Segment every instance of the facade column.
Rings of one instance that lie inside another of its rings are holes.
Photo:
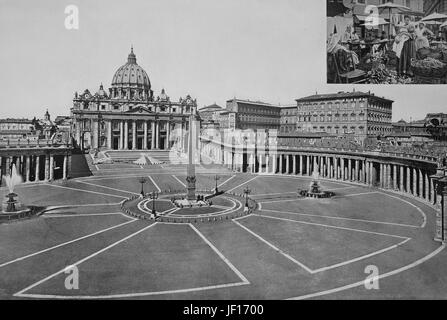
[[[258,157],[258,168],[257,172],[260,173],[262,173],[262,169],[263,163],[262,159],[263,155],[261,154],[259,154]],[[256,166],[255,164],[255,168],[256,170]]]
[[[68,155],[64,155],[63,166],[63,180],[66,180],[67,178],[68,161]]]
[[[155,148],[158,149],[159,149],[160,146],[159,145],[160,135],[159,137],[160,129],[159,121],[156,121],[155,126],[156,127],[155,132],[156,136],[155,141]],[[188,147],[189,149],[189,146]]]
[[[143,145],[143,149],[146,150],[148,149],[148,125],[147,121],[144,121],[143,125],[144,131]]]
[[[128,121],[124,121],[124,144],[123,149],[128,150],[128,134],[129,130],[128,125]]]
[[[25,170],[26,170],[25,182],[29,182],[30,180],[30,174],[31,156],[26,156]],[[0,159],[0,163],[1,165],[1,161]]]
[[[155,149],[156,147],[155,141],[156,137],[156,135],[155,130],[156,132],[155,125],[155,121],[154,119],[151,123],[151,149]],[[183,149],[183,135],[182,136],[182,151]],[[183,133],[183,129],[182,132]]]
[[[171,125],[170,121],[167,121],[166,124],[167,128],[166,126],[166,148],[164,149],[169,150],[170,148],[170,137]]]
[[[50,163],[50,159],[49,155],[45,155],[45,175],[44,180],[47,181],[48,181],[50,177],[49,178],[50,172],[49,173],[50,169],[49,171]]]
[[[121,151],[124,147],[124,125],[123,121],[120,121],[119,126],[120,133],[119,144],[119,148]]]
[[[132,123],[132,150],[136,150],[137,145],[136,140],[137,140],[136,129],[136,120],[133,120]]]
[[[111,120],[107,122],[107,128],[108,132],[107,137],[107,147],[108,149],[112,149],[112,120]]]
[[[277,155],[275,155],[277,154],[273,155],[272,160],[272,173],[275,174],[276,174],[277,162]]]
[[[310,167],[310,156],[306,155],[306,174],[309,175]]]
[[[40,181],[40,175],[39,177],[40,169],[40,156],[38,155],[36,156],[35,167],[35,180],[36,182]]]

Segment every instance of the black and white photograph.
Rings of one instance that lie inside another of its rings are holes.
[[[446,41],[447,1],[417,0],[398,1],[210,0],[38,0],[0,0],[0,177],[0,300],[102,300],[153,300],[177,303],[176,308],[167,308],[173,319],[220,318],[232,319],[261,318],[280,312],[267,301],[290,300],[285,304],[300,308],[294,300],[447,300],[447,249],[447,138]],[[157,309],[157,303],[146,308]]]
[[[328,68],[327,83],[358,83],[400,85],[407,84],[447,84],[447,6],[444,1],[432,0],[396,0],[392,1],[378,0],[327,0],[327,62]]]

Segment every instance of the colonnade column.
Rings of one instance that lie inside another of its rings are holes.
[[[270,154],[266,154],[266,168],[265,172],[268,173],[269,173],[270,158]]]
[[[399,190],[402,192],[404,192],[404,168],[401,164],[399,167],[400,167],[399,184]]]
[[[411,193],[411,175],[410,168],[408,167],[406,167],[406,178],[407,176],[406,183],[406,191],[407,193]]]
[[[30,157],[32,156],[26,156],[26,163],[25,161],[26,169],[25,182],[29,182],[30,180],[30,169],[31,161]],[[1,160],[0,163],[1,165]]]
[[[49,169],[50,163],[50,159],[49,155],[45,155],[45,175],[44,180],[47,181],[49,180],[49,174],[50,176]]]
[[[292,155],[292,166],[293,166],[292,170],[292,174],[295,175],[297,174],[297,165],[296,161],[297,159],[297,155],[293,154],[295,155]]]
[[[35,180],[36,182],[40,181],[40,175],[39,177],[40,169],[40,156],[38,155],[36,156],[35,167]]]
[[[263,155],[261,154],[259,155],[258,156],[258,173],[262,173],[262,169],[263,163],[262,159]]]
[[[63,180],[66,180],[67,179],[67,175],[68,161],[68,155],[64,155],[63,166]]]
[[[285,155],[286,159],[286,174],[289,174],[290,172],[290,155],[287,154]]]
[[[417,169],[415,168],[413,168],[413,193],[411,193],[415,196],[417,196]]]
[[[50,155],[49,170],[49,179],[50,181],[54,180],[54,156],[52,155]]]
[[[348,159],[348,180],[351,181],[352,179],[352,163],[351,159]]]
[[[428,201],[430,201],[430,188],[429,175],[427,171],[424,175],[425,189],[425,199]]]
[[[299,174],[302,175],[303,175],[303,155],[299,155]]]
[[[306,158],[306,174],[309,175],[310,167],[310,156],[307,155]]]
[[[422,198],[424,198],[424,190],[423,183],[424,183],[422,171],[421,169],[418,169],[419,177],[419,183],[418,196]]]

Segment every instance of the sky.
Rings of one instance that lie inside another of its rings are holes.
[[[395,101],[393,108],[393,120],[423,119],[428,112],[447,112],[447,86],[326,85],[326,1],[282,0],[84,0],[0,0],[0,118],[13,117],[42,117],[47,108],[52,116],[69,115],[75,90],[82,93],[87,88],[94,93],[102,82],[107,89],[116,70],[126,62],[132,44],[139,64],[148,73],[155,96],[164,88],[173,101],[188,94],[197,99],[199,107],[216,103],[222,106],[232,97],[292,106],[295,99],[312,94],[345,91],[370,91]],[[79,30],[65,29],[65,7],[75,4],[79,10]]]

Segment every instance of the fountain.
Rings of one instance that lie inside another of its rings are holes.
[[[21,183],[22,183],[22,178],[17,172],[16,166],[17,165],[13,164],[11,170],[11,172],[9,176],[5,176],[3,177],[5,181],[8,188],[9,192],[6,196],[7,200],[3,202],[2,209],[2,211],[8,213],[12,212],[16,212],[21,207],[20,203],[15,199],[18,195],[14,192],[15,186],[16,186]]]
[[[312,180],[311,182],[308,190],[303,190],[299,192],[300,195],[305,197],[314,198],[329,198],[335,195],[333,192],[329,191],[323,191],[320,185],[319,178],[319,174],[318,167],[317,165],[312,174]]]

